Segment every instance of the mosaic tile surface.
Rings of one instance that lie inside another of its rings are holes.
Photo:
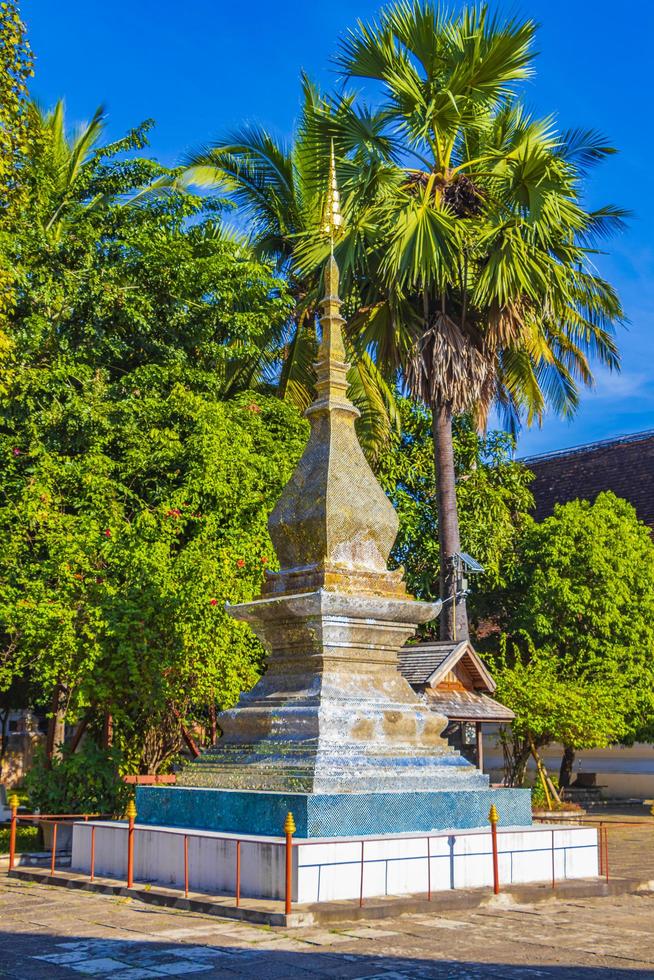
[[[442,792],[317,794],[265,793],[160,786],[137,788],[138,823],[159,826],[176,826],[220,832],[280,836],[287,812],[293,812],[299,838],[330,837],[407,833],[434,830],[486,827],[491,803],[496,804],[502,826],[531,826],[530,791],[517,789],[488,789]]]

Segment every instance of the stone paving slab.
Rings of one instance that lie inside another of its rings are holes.
[[[81,980],[85,977],[137,980],[196,977],[202,980],[245,978],[292,980],[296,978],[338,978],[342,980],[421,980],[426,977],[453,980],[654,980],[654,894],[645,893],[517,905],[504,896],[484,908],[399,916],[376,922],[346,924],[335,928],[270,928],[198,913],[146,906],[133,899],[55,888],[0,875],[0,977],[15,980]]]

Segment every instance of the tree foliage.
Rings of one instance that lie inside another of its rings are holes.
[[[293,408],[266,394],[248,390],[258,370],[261,338],[288,316],[289,302],[285,285],[241,243],[224,234],[212,206],[179,190],[132,206],[125,202],[163,169],[140,155],[147,127],[141,127],[111,146],[102,145],[102,113],[70,138],[60,105],[48,113],[32,108],[33,123],[41,132],[38,149],[29,159],[29,204],[5,254],[19,272],[16,305],[8,327],[11,343],[4,389],[0,395],[0,455],[4,461],[0,503],[0,683],[5,687],[17,676],[27,676],[40,688],[45,704],[57,690],[69,721],[87,723],[89,734],[97,734],[103,716],[112,715],[116,742],[128,768],[155,771],[180,748],[180,730],[204,719],[212,707],[227,707],[254,682],[262,666],[262,649],[246,628],[225,614],[224,602],[248,600],[258,591],[266,565],[274,561],[265,520],[305,443],[306,427]]]
[[[33,58],[17,3],[9,0],[0,4],[0,371],[9,343],[4,327],[5,321],[13,306],[15,278],[11,265],[3,260],[2,247],[25,203],[25,190],[24,181],[25,161],[30,145],[30,132],[28,122],[28,82],[33,73]]]
[[[476,430],[469,417],[461,416],[456,420],[454,442],[457,473],[457,495],[460,514],[463,547],[484,565],[486,588],[504,584],[510,572],[520,530],[527,521],[533,499],[529,489],[532,476],[523,466],[512,459],[513,439],[503,432],[495,431],[482,436]],[[410,591],[423,600],[439,598],[439,514],[437,488],[435,483],[431,434],[431,413],[427,409],[404,398],[399,400],[402,432],[379,460],[379,476],[400,516],[400,530],[392,555],[395,564],[405,566]]]
[[[520,538],[506,586],[486,596],[487,607],[496,610],[496,627],[506,637],[503,655],[494,661],[499,696],[518,714],[512,733],[517,743],[530,735],[538,746],[557,740],[572,750],[652,737],[654,713],[654,544],[647,528],[639,521],[632,506],[609,492],[601,493],[593,503],[581,499],[556,507],[553,515],[540,523],[529,522]],[[513,754],[520,756],[525,744],[513,746]]]

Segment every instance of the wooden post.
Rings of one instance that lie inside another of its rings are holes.
[[[495,805],[492,803],[488,818],[491,828],[492,853],[493,861],[493,886],[494,894],[498,895],[500,890],[499,879],[498,850],[497,833],[497,825],[499,818]]]
[[[292,813],[289,810],[284,825],[284,830],[286,842],[285,886],[285,915],[291,914],[292,896],[292,876],[293,858],[292,854],[293,842],[293,835],[296,830],[296,827]]]
[[[480,772],[483,772],[484,762],[483,737],[482,726],[481,722],[476,722],[477,759],[477,766]]]
[[[17,812],[19,804],[19,799],[16,794],[12,794],[8,801],[11,812],[10,841],[9,844],[9,871],[13,871],[15,860],[16,839],[17,829]]]
[[[126,814],[128,821],[128,835],[127,866],[127,889],[132,888],[133,884],[133,861],[134,839],[134,824],[137,813],[134,800],[130,800],[127,807]]]

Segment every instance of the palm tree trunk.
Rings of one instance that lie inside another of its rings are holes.
[[[457,586],[454,556],[461,550],[456,496],[456,483],[451,409],[445,404],[437,400],[432,407],[432,428],[436,482],[438,490],[438,516],[440,563],[440,593],[443,600],[451,597],[440,616],[440,639],[451,641],[467,639],[469,635],[465,600],[454,601]]]

